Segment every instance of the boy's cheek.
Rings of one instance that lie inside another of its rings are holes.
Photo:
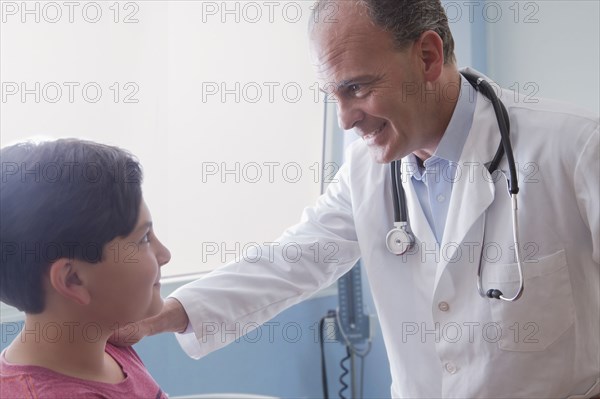
[[[145,249],[144,245],[131,241],[116,240],[111,242],[106,246],[105,251],[106,256],[105,260],[113,263],[128,264],[132,264],[139,263],[139,259],[143,254]]]

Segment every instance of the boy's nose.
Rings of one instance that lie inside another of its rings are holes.
[[[163,245],[163,244],[159,242],[159,247],[156,256],[159,266],[163,266],[169,262],[171,258],[171,254],[168,248]]]

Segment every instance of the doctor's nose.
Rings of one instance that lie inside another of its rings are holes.
[[[355,127],[359,122],[363,120],[365,114],[359,108],[354,106],[350,104],[345,103],[338,99],[337,109],[338,119],[338,124],[341,129],[345,130],[349,130]]]

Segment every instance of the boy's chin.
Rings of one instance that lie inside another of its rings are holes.
[[[157,297],[153,299],[152,305],[151,306],[146,317],[146,318],[158,315],[161,311],[162,310],[164,305],[164,301],[162,297],[159,296],[161,295],[157,295]]]

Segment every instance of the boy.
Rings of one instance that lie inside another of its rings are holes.
[[[170,260],[170,253],[154,235],[150,214],[141,193],[142,172],[140,165],[129,153],[115,147],[74,139],[63,139],[52,142],[18,144],[0,150],[2,173],[0,184],[0,300],[26,313],[23,330],[0,356],[0,398],[67,398],[71,397],[134,398],[166,398],[133,349],[116,347],[106,342],[116,329],[156,314],[161,310],[163,303],[160,293],[160,268]]]

